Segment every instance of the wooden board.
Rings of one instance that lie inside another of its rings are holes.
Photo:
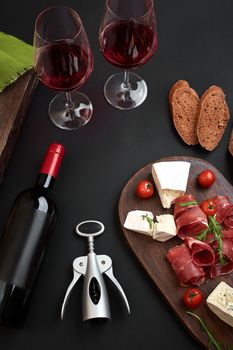
[[[129,211],[138,209],[151,211],[155,215],[159,215],[169,213],[173,214],[172,209],[167,210],[162,208],[160,200],[157,192],[152,198],[145,200],[138,198],[135,192],[136,184],[143,179],[149,179],[153,182],[151,174],[151,167],[154,161],[137,172],[129,181],[124,188],[121,195],[119,203],[119,215],[120,221],[124,235],[129,245],[144,268],[179,318],[195,338],[204,346],[208,348],[208,338],[205,332],[201,331],[199,322],[193,317],[187,314],[182,302],[182,297],[186,289],[179,285],[176,275],[166,257],[167,251],[172,247],[183,242],[177,237],[163,243],[153,240],[152,238],[123,228],[124,221]],[[216,195],[227,195],[233,204],[233,187],[216,168],[201,159],[188,157],[169,157],[158,161],[177,160],[183,160],[191,163],[190,174],[186,192],[195,195],[198,201],[213,197]],[[233,345],[233,328],[219,319],[215,314],[211,312],[204,302],[199,308],[194,311],[204,320],[209,330],[211,330],[217,339],[224,345],[223,350]],[[216,182],[208,189],[201,189],[197,184],[197,175],[206,168],[211,169],[216,175]],[[223,280],[233,287],[233,273],[227,275],[221,276],[213,280],[208,279],[200,288],[206,297],[210,294],[213,289]]]
[[[26,114],[26,110],[30,101],[32,94],[34,91],[37,84],[37,79],[35,74],[33,70],[30,70],[20,77],[16,82],[5,89],[0,95],[0,182],[2,182],[5,170],[8,162],[15,146],[16,141],[24,121]]]

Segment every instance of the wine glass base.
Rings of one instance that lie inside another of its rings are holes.
[[[49,117],[53,124],[62,129],[67,130],[74,130],[79,129],[85,125],[90,119],[92,115],[93,111],[93,107],[91,102],[87,96],[81,93],[73,90],[70,94],[72,102],[72,106],[68,107],[67,104],[67,100],[66,93],[59,94],[50,102],[49,107]]]
[[[124,72],[120,72],[122,73],[115,74],[110,77],[105,84],[104,89],[104,93],[105,97],[110,104],[115,107],[122,110],[129,110],[133,109],[137,107],[143,103],[147,96],[147,86],[145,81],[138,75],[132,72],[128,72],[129,76],[129,83],[127,87],[124,83]]]

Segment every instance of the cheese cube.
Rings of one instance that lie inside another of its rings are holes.
[[[130,211],[127,215],[125,222],[123,226],[127,229],[151,236],[152,236],[154,229],[154,223],[153,221],[154,217],[152,212],[139,210],[133,210],[135,211]]]
[[[233,327],[233,288],[229,286],[229,285],[222,281],[218,285],[209,296],[206,301],[209,308],[223,321]]]
[[[154,224],[153,240],[154,239],[163,242],[164,242],[172,238],[177,234],[176,230],[176,226],[175,224],[173,215],[167,214],[163,214],[165,215],[156,216],[157,223]]]
[[[170,208],[173,201],[182,195],[186,192],[187,183],[189,174],[190,166],[191,165],[189,162],[181,161],[169,161],[165,162],[160,162],[152,164],[152,174],[163,208]]]

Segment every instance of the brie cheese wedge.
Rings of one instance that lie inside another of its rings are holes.
[[[173,201],[182,195],[186,192],[187,183],[189,174],[190,167],[190,163],[183,161],[169,161],[165,162],[159,162],[152,165],[152,174],[163,208],[170,208]]]
[[[127,215],[126,219],[123,226],[127,229],[151,236],[153,235],[154,229],[154,223],[153,221],[154,217],[152,212],[139,210],[133,210],[135,211],[130,211]]]
[[[208,297],[206,302],[209,308],[223,321],[233,327],[233,288],[224,282],[220,282],[218,285]]]
[[[164,242],[172,238],[177,234],[176,230],[176,226],[175,224],[173,215],[167,214],[162,215],[156,216],[157,223],[156,221],[154,225],[153,239],[157,240],[158,241]]]

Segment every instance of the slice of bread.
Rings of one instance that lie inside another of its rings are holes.
[[[221,139],[225,130],[228,121],[230,117],[229,110],[225,100],[225,96],[223,91],[220,87],[216,86],[210,86],[202,96],[199,104],[198,115],[197,134],[200,145],[206,149],[211,151],[217,146]]]
[[[177,131],[185,143],[189,145],[194,145],[198,143],[198,140],[196,132],[197,122],[197,115],[199,100],[197,93],[189,86],[188,82],[183,80],[179,80],[172,86],[169,92],[169,105],[174,125]]]
[[[230,139],[228,145],[228,150],[231,154],[233,157],[233,127],[232,129]]]

